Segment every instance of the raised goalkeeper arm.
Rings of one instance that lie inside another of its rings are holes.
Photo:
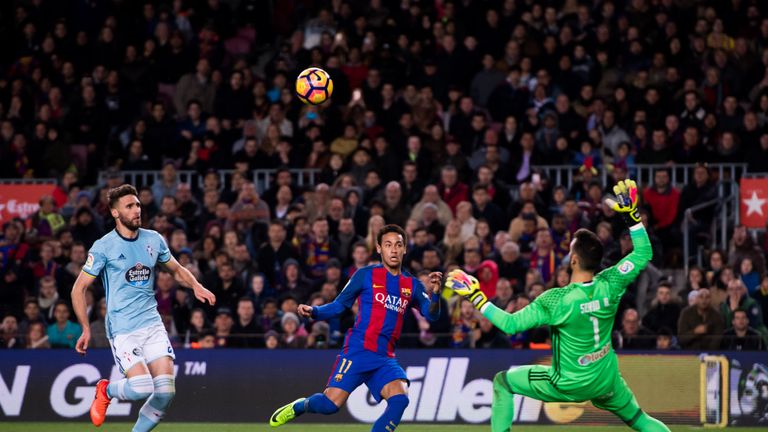
[[[628,227],[633,245],[633,251],[613,266],[600,273],[599,277],[604,277],[610,282],[611,290],[615,297],[621,297],[627,287],[648,264],[652,257],[652,249],[650,241],[637,209],[638,201],[637,184],[631,180],[625,180],[618,183],[613,189],[617,199],[606,199],[606,204],[623,217]]]

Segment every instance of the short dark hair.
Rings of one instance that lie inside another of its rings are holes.
[[[110,208],[114,208],[120,198],[130,195],[136,196],[138,199],[138,193],[134,186],[128,184],[124,184],[117,187],[113,188],[108,191],[108,200]]]
[[[739,313],[744,313],[747,318],[748,318],[748,314],[746,310],[742,308],[738,308],[733,311],[733,318],[735,318],[736,314]]]
[[[603,256],[603,246],[596,234],[586,229],[579,229],[574,234],[575,242],[573,246],[573,253],[579,257],[580,262],[580,266],[583,270],[594,272],[598,270]]]
[[[405,245],[407,242],[407,234],[404,229],[397,225],[393,224],[388,224],[390,225],[386,225],[378,232],[376,240],[377,240],[377,245],[381,246],[382,237],[386,234],[391,233],[396,233],[402,236]]]

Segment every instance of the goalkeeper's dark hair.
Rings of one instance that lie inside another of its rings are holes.
[[[582,270],[587,271],[595,272],[599,269],[603,254],[603,246],[596,234],[586,229],[579,229],[574,234],[575,242],[571,251],[579,257],[579,264]]]
[[[390,225],[386,225],[378,232],[376,240],[377,241],[377,245],[381,246],[382,239],[385,234],[392,233],[396,233],[402,236],[404,244],[407,245],[408,241],[407,234],[404,229],[397,225],[393,224],[388,224]]]

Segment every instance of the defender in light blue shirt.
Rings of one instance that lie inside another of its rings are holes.
[[[110,211],[116,223],[116,229],[96,241],[89,252],[87,260],[72,290],[72,303],[83,331],[76,344],[77,353],[85,354],[90,336],[90,326],[86,310],[85,291],[97,277],[101,279],[105,289],[107,302],[106,331],[116,364],[126,378],[112,383],[102,378],[96,385],[96,394],[90,410],[91,421],[97,427],[104,423],[107,409],[113,397],[123,400],[147,400],[141,409],[132,432],[147,432],[155,428],[164,415],[175,394],[174,353],[158,311],[154,293],[154,282],[157,263],[162,264],[183,285],[192,289],[197,300],[214,304],[215,296],[195,279],[191,272],[179,264],[171,255],[165,240],[158,232],[141,229],[141,206],[136,189],[130,185],[123,185],[108,191]]]
[[[154,325],[162,325],[162,321],[157,309],[157,304],[154,291],[155,267],[157,263],[167,264],[171,257],[168,247],[163,237],[155,231],[139,228],[134,238],[124,238],[115,229],[95,242],[90,250],[82,272],[95,278],[100,277],[106,293],[107,313],[105,320],[107,338],[112,339],[118,335],[123,335]]]

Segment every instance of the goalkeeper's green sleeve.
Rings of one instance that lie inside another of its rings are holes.
[[[508,334],[513,334],[544,325],[550,324],[550,319],[551,315],[548,309],[538,299],[545,295],[543,293],[539,298],[521,310],[511,314],[501,309],[489,302],[483,307],[482,312],[485,317],[498,328]]]

